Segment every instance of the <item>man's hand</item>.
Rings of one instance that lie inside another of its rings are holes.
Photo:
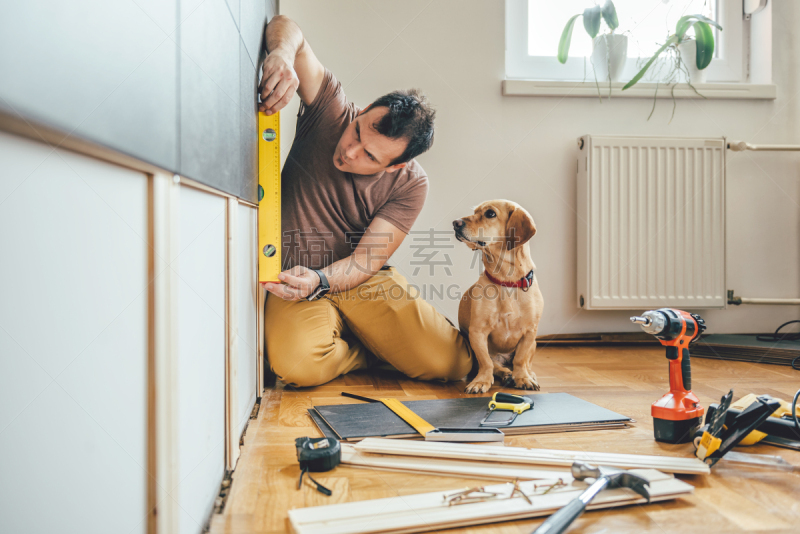
[[[261,81],[259,87],[260,99],[259,110],[268,115],[272,115],[286,106],[297,91],[300,82],[293,65],[295,57],[279,49],[274,51],[267,56],[263,64]]]
[[[276,113],[287,105],[296,92],[306,105],[311,105],[319,91],[325,74],[325,70],[305,40],[299,27],[285,15],[275,15],[267,26],[265,38],[269,54],[262,64],[262,75],[259,87],[260,102],[259,110],[269,115]]]
[[[304,299],[314,291],[320,283],[319,275],[314,271],[301,266],[296,266],[289,270],[283,272],[278,275],[279,280],[285,284],[268,283],[263,286],[266,290],[285,300],[297,300]]]

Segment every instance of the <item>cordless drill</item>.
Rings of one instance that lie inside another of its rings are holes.
[[[669,371],[670,391],[650,406],[654,421],[654,432],[656,441],[671,443],[683,443],[692,441],[695,431],[699,428],[704,411],[697,397],[691,390],[691,372],[689,344],[697,340],[706,328],[703,319],[698,315],[671,308],[664,308],[645,312],[640,316],[631,317],[632,322],[640,325],[644,331],[655,336],[666,348],[666,356],[669,361]]]

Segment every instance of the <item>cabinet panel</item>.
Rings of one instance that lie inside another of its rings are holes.
[[[240,204],[238,208],[237,259],[237,292],[236,296],[238,311],[238,427],[239,434],[244,428],[256,399],[256,360],[258,352],[257,347],[257,279],[256,275],[257,259],[256,209]]]
[[[180,531],[184,533],[199,533],[212,509],[224,471],[224,426],[226,329],[225,324],[225,265],[226,257],[225,198],[183,186],[180,191],[178,276],[178,332],[179,358],[178,369],[179,473]]]
[[[0,206],[0,276],[3,286],[0,302],[0,472],[4,473],[0,493],[4,513],[0,514],[0,532],[144,532],[146,527],[147,261],[147,177],[143,174],[0,132],[0,172],[15,185]]]

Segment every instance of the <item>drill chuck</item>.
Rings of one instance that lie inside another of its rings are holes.
[[[642,329],[647,333],[653,335],[660,334],[664,329],[666,325],[666,316],[660,311],[651,310],[643,313],[641,316],[635,316],[630,318],[631,322],[641,325]]]

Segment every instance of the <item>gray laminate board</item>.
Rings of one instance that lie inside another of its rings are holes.
[[[531,393],[527,395],[533,399],[533,408],[519,415],[511,426],[500,427],[506,434],[538,433],[548,428],[554,431],[563,431],[577,427],[619,427],[632,419],[565,393]],[[322,429],[315,415],[321,417],[342,440],[357,440],[366,437],[395,437],[416,435],[416,431],[382,403],[365,403],[327,406],[317,406],[308,412]],[[458,428],[477,428],[487,412],[490,397],[472,397],[468,398],[411,401],[402,403],[435,427]],[[510,412],[495,412],[489,421],[505,419]]]

